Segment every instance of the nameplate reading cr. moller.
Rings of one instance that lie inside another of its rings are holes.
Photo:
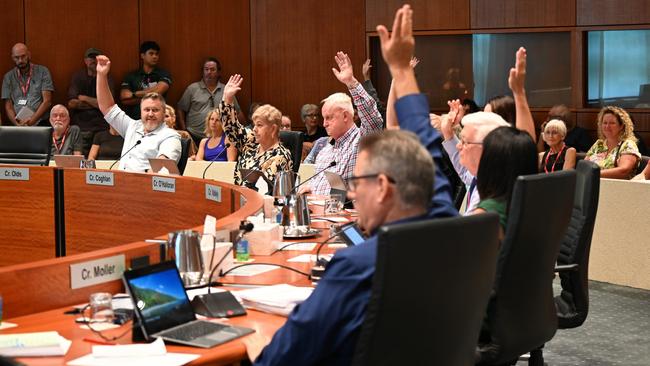
[[[175,178],[162,177],[156,176],[152,176],[152,189],[155,191],[168,192],[175,193]]]
[[[118,255],[95,260],[70,265],[71,289],[76,289],[90,286],[115,280],[120,280],[125,269],[125,255]]]
[[[0,168],[0,180],[18,180],[29,181],[29,168]]]
[[[110,186],[114,186],[114,173],[110,172],[86,171],[86,184],[99,185]]]
[[[205,198],[209,200],[212,200],[217,202],[221,202],[221,187],[219,186],[207,184],[205,186]]]

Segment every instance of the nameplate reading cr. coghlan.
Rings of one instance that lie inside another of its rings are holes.
[[[110,257],[103,258],[96,260],[73,264],[70,265],[71,289],[76,289],[98,284],[108,282],[115,280],[120,280],[125,269],[125,257],[123,254]]]
[[[86,184],[99,185],[110,186],[114,186],[114,173],[110,172],[86,171]]]
[[[16,180],[29,181],[29,168],[0,168],[0,180]]]
[[[175,178],[162,177],[156,176],[152,176],[152,190],[156,191],[175,193]]]
[[[205,198],[209,200],[212,200],[217,202],[221,202],[221,187],[219,186],[207,184],[205,186]]]

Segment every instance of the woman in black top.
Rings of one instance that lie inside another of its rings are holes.
[[[576,149],[572,147],[567,146],[564,141],[567,131],[566,126],[563,121],[557,119],[553,119],[542,125],[542,137],[544,141],[550,148],[544,152],[539,153],[539,168],[540,172],[550,173],[555,171],[559,171],[567,169],[574,169],[576,162]]]

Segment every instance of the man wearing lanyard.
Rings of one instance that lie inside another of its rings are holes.
[[[60,104],[56,104],[50,111],[50,123],[53,128],[53,132],[51,150],[51,156],[58,155],[82,155],[82,143],[79,126],[71,126],[69,112],[66,107]]]
[[[5,113],[12,124],[20,126],[31,126],[39,124],[45,126],[50,126],[45,115],[51,105],[52,93],[54,89],[52,79],[49,70],[44,66],[31,63],[31,54],[25,44],[17,43],[12,48],[11,56],[17,66],[6,73],[3,78],[1,98],[5,101]]]

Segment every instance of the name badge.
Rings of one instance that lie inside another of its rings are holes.
[[[93,185],[114,186],[114,173],[109,172],[86,171],[86,184]]]
[[[27,99],[23,98],[22,98],[18,99],[18,100],[16,104],[20,106],[24,106],[27,105]]]
[[[221,187],[219,186],[207,184],[205,186],[205,198],[208,200],[212,200],[216,202],[221,202]]]
[[[162,177],[156,176],[152,176],[152,189],[155,191],[167,192],[171,193],[175,193],[175,178]]]
[[[70,265],[71,287],[72,289],[76,289],[120,279],[125,269],[125,257],[123,254],[115,256],[103,258],[96,260],[73,264]]]
[[[29,181],[29,168],[0,168],[0,180],[14,180]]]

